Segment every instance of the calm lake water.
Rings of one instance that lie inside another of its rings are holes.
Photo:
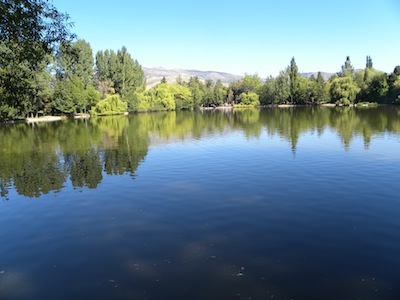
[[[340,108],[311,108],[159,113],[35,124],[0,125],[0,299],[333,299],[400,299],[400,109],[395,106],[371,109]]]

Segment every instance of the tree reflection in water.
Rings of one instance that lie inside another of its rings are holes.
[[[204,136],[229,130],[242,132],[247,138],[260,138],[262,132],[267,132],[269,136],[278,136],[288,141],[294,154],[301,134],[312,131],[321,134],[328,129],[337,133],[346,149],[350,147],[353,138],[362,136],[366,149],[375,135],[400,132],[400,109],[396,107],[360,108],[342,107],[338,108],[318,107],[306,107],[302,108],[279,108],[226,110],[166,112],[96,118],[89,120],[73,120],[51,123],[0,125],[0,196],[6,199],[12,186],[19,194],[29,197],[38,197],[51,191],[60,191],[69,179],[75,188],[96,188],[102,181],[104,172],[109,175],[126,174],[133,176],[140,163],[145,159],[152,139],[172,140],[199,139]]]

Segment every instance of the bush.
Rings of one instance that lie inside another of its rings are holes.
[[[255,106],[260,104],[258,94],[257,94],[253,92],[248,92],[240,94],[238,101],[239,101],[239,106]]]
[[[122,114],[126,112],[128,107],[126,102],[123,102],[118,94],[116,94],[111,96],[107,96],[105,99],[101,100],[92,108],[91,113],[91,114],[96,115],[111,115]]]

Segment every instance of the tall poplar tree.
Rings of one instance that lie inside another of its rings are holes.
[[[57,70],[59,78],[67,79],[71,79],[73,75],[77,76],[83,83],[85,87],[92,82],[93,78],[93,72],[94,62],[92,50],[90,44],[84,40],[80,39],[75,42],[71,45],[68,43],[63,43],[60,48],[60,52],[58,55],[58,68]]]
[[[348,57],[347,55],[345,63],[341,68],[341,72],[338,73],[338,76],[341,77],[354,77],[354,68],[351,63],[349,55]]]
[[[298,68],[296,64],[295,59],[296,58],[292,57],[289,68],[290,88],[290,100],[293,105],[296,101],[296,96],[298,85]]]
[[[373,67],[372,58],[369,56],[367,56],[366,59],[366,68],[372,69]]]
[[[140,64],[132,58],[126,47],[123,47],[116,52],[112,50],[99,51],[96,55],[96,70],[97,76],[100,82],[101,83],[107,82],[110,87],[114,87],[116,93],[120,94],[122,98],[125,98],[129,93],[141,88],[144,89],[146,83],[144,73]]]
[[[81,112],[86,112],[94,106],[100,98],[100,94],[93,88],[94,61],[91,47],[89,43],[81,39],[72,44],[66,43],[61,44],[60,50],[57,56],[57,75],[58,81],[55,87],[54,102],[54,107],[58,112],[69,114]]]
[[[325,81],[320,71],[318,74],[315,83],[315,99],[317,103],[322,103],[328,101],[328,94]]]

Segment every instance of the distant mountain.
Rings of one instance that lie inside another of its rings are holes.
[[[316,76],[317,78],[318,72],[304,72],[299,74],[304,77],[309,78],[313,75],[314,75],[316,79]],[[337,73],[335,73],[321,72],[322,75],[325,81],[329,79],[331,77]]]
[[[224,72],[212,71],[189,70],[185,69],[167,69],[160,67],[155,68],[143,67],[143,69],[146,79],[147,84],[147,88],[150,88],[161,82],[162,78],[165,77],[167,82],[170,83],[176,82],[177,78],[180,76],[181,80],[188,82],[191,77],[198,77],[200,81],[204,82],[207,80],[211,80],[215,81],[220,80],[223,84],[227,85],[232,82],[234,82],[243,78],[244,77],[240,75],[236,75]],[[299,75],[309,78],[313,75],[317,78],[318,72],[304,72]],[[332,76],[337,73],[320,72],[325,80],[328,80]],[[265,82],[265,77],[261,79]]]
[[[159,67],[160,68],[154,68],[142,67],[146,78],[147,83],[147,87],[150,88],[161,82],[162,78],[165,77],[168,83],[172,83],[176,81],[179,76],[184,81],[188,82],[191,77],[198,77],[202,81],[211,80],[215,81],[220,80],[223,84],[227,85],[232,82],[239,80],[243,78],[243,76],[231,74],[223,72],[211,71],[188,70],[182,69],[167,69]]]

